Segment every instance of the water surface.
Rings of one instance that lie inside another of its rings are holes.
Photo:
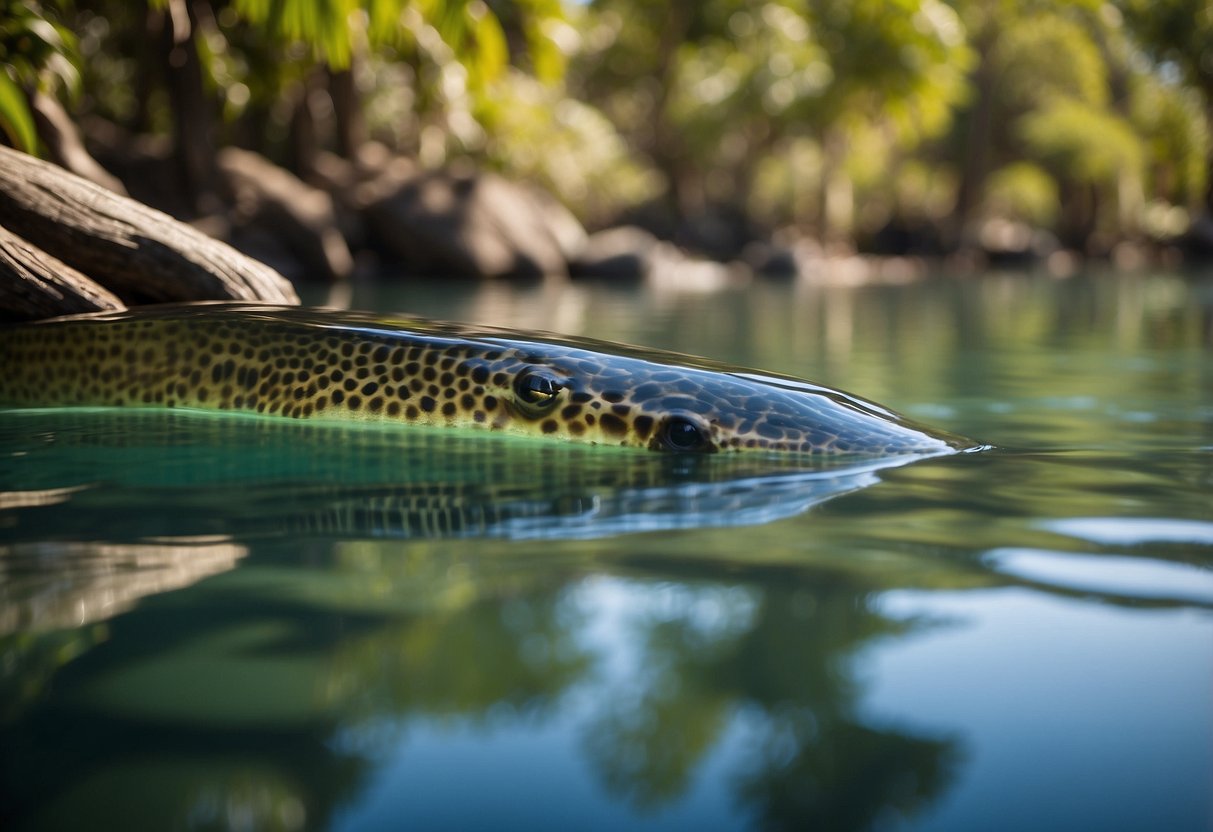
[[[599,285],[463,286],[359,290],[356,306],[620,340],[798,375],[882,402],[917,420],[997,446],[993,450],[899,464],[808,468],[763,460],[689,459],[437,432],[320,426],[201,414],[40,411],[0,413],[0,821],[2,829],[571,829],[1209,829],[1213,807],[1213,283],[1179,275],[1093,275],[1062,281],[1019,274],[864,288],[767,283],[705,296]]]

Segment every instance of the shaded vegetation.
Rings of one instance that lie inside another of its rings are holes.
[[[99,157],[118,168],[152,145],[173,158],[175,174],[144,198],[176,204],[178,215],[207,214],[223,196],[215,148],[232,143],[258,151],[312,183],[334,190],[335,158],[361,163],[386,153],[409,159],[417,170],[495,171],[548,189],[591,229],[629,220],[721,260],[738,257],[750,241],[812,239],[846,249],[936,253],[990,245],[990,222],[1052,232],[1035,242],[1103,255],[1123,241],[1170,243],[1198,232],[1210,209],[1213,14],[1200,0],[1081,2],[984,0],[758,0],[648,3],[635,0],[323,0],[151,0],[147,4],[91,0],[0,1],[0,121],[12,145],[57,153],[35,116],[34,95],[57,97],[84,127]],[[160,137],[156,146],[133,136]]]

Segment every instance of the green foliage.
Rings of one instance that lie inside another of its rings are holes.
[[[489,133],[485,156],[499,169],[542,185],[592,225],[605,223],[628,207],[642,202],[656,195],[656,181],[650,170],[636,159],[621,136],[601,112],[519,72],[512,71],[494,85],[475,115]]]
[[[80,77],[75,65],[78,60],[75,35],[57,22],[53,11],[45,8],[36,0],[0,0],[0,60],[14,81],[26,87],[39,87],[53,91],[60,86],[73,95],[79,91]]]
[[[237,0],[234,8],[255,26],[263,26],[286,42],[305,42],[311,47],[314,57],[338,68],[348,66],[353,48],[354,32],[351,26],[356,11],[361,4],[355,0]]]
[[[36,147],[37,139],[32,114],[23,92],[7,71],[0,70],[0,129],[4,130],[15,147],[28,152],[33,152]]]
[[[1130,96],[1132,125],[1146,143],[1150,178],[1150,191],[1155,195],[1181,205],[1194,205],[1206,191],[1209,173],[1207,162],[1211,150],[1210,127],[1203,113],[1199,95],[1192,89],[1164,81],[1152,75],[1135,76]]]
[[[1031,151],[1061,174],[1087,184],[1104,185],[1115,183],[1121,175],[1140,177],[1144,159],[1144,149],[1140,139],[1124,119],[1108,112],[1074,100],[1060,99],[1026,116],[1021,123],[1022,135]]]
[[[542,183],[593,223],[660,196],[672,216],[738,208],[762,223],[845,233],[895,215],[945,224],[956,205],[1048,224],[1085,212],[1127,223],[1145,202],[1194,210],[1208,193],[1213,105],[1213,6],[1202,0],[671,0],[215,0],[198,4],[192,42],[202,61],[208,93],[220,104],[228,135],[286,157],[302,102],[316,102],[318,143],[336,134],[324,97],[331,73],[349,67],[371,135],[433,167],[460,157]],[[149,24],[170,12],[171,0],[148,0],[151,7],[114,0],[0,0],[0,126],[15,145],[32,149],[36,140],[26,96],[35,88],[77,91],[84,71],[84,108],[135,129],[167,132],[173,109],[150,64],[164,57],[145,44]],[[57,23],[56,12],[80,34],[79,55],[74,34]]]
[[[484,0],[235,0],[235,10],[251,24],[265,29],[284,44],[301,43],[308,47],[314,59],[339,70],[348,67],[354,55],[369,48],[412,46],[432,58],[455,60],[464,67],[473,86],[482,87],[501,75],[511,58],[506,33],[498,16]],[[518,0],[506,7],[522,20],[534,62],[545,79],[558,79],[563,62],[549,34],[554,21],[563,19],[559,0]],[[424,39],[429,32],[436,34],[442,46]]]
[[[1000,90],[1009,111],[1025,111],[1046,103],[1056,96],[1065,96],[1099,108],[1107,105],[1110,96],[1107,64],[1089,29],[1072,19],[1053,12],[1015,18],[1000,37],[993,57],[994,67],[1000,79]]]
[[[1050,227],[1056,219],[1060,205],[1057,183],[1043,168],[1030,162],[1016,162],[999,169],[990,178],[986,192],[985,209],[988,214],[1022,221],[1037,227]]]
[[[79,91],[80,78],[76,68],[75,38],[72,33],[53,19],[37,0],[0,0],[0,126],[15,146],[28,152],[36,151],[37,139],[33,118],[26,96],[27,90],[44,89],[52,93],[60,86],[73,95]]]
[[[574,75],[591,102],[601,107],[631,142],[654,159],[686,210],[703,203],[756,202],[752,190],[779,164],[768,156],[791,139],[804,136],[822,144],[830,134],[857,149],[829,163],[845,165],[849,175],[876,182],[894,157],[947,130],[954,107],[964,97],[971,56],[955,11],[936,0],[902,0],[898,2],[818,0],[806,4],[784,0],[661,5],[631,0],[598,0],[582,22],[587,47]],[[812,211],[805,200],[778,198],[774,204],[797,208],[787,219],[804,220]],[[814,177],[811,187],[824,188],[822,177]]]
[[[952,108],[962,100],[966,91],[966,72],[973,62],[962,25],[952,8],[936,0],[853,0],[813,0],[810,4],[815,38],[827,49],[833,79],[819,105],[805,115],[835,122],[854,110],[874,119],[887,119],[905,135],[911,146],[921,139],[937,135],[949,125]]]
[[[1206,107],[1213,107],[1213,6],[1206,0],[1119,0],[1119,4],[1138,40],[1157,60],[1168,63],[1179,71],[1187,82],[1204,91]]]

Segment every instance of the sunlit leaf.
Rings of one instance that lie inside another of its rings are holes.
[[[508,48],[505,35],[498,20],[483,3],[476,2],[469,5],[467,14],[470,24],[469,29],[474,45],[473,57],[475,68],[474,76],[482,84],[497,78],[508,62]]]
[[[1042,109],[1029,114],[1021,121],[1021,134],[1034,153],[1073,180],[1097,185],[1113,183],[1123,174],[1139,176],[1144,158],[1142,141],[1122,117],[1071,99],[1059,99]]]
[[[0,126],[18,149],[32,153],[36,149],[37,141],[35,127],[31,111],[23,91],[6,72],[0,69]]]

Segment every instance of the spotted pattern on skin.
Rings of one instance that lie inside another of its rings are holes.
[[[910,425],[872,403],[792,379],[759,376],[688,357],[604,344],[411,320],[395,321],[352,313],[230,304],[203,304],[58,319],[0,329],[0,402],[20,406],[94,406],[192,408],[249,412],[298,419],[393,421],[444,427],[468,427],[575,441],[679,451],[773,451],[820,455],[874,456],[905,453],[943,453],[956,447],[949,439]]]

